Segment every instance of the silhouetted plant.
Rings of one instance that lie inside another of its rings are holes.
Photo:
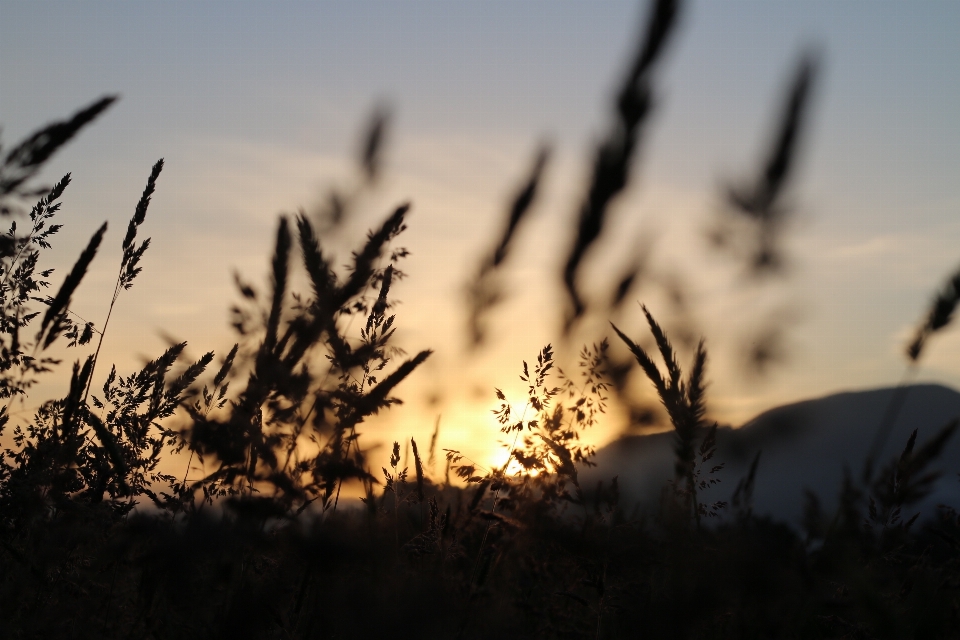
[[[727,503],[720,501],[708,505],[698,502],[698,492],[718,483],[719,479],[712,476],[722,469],[722,464],[712,466],[708,472],[703,466],[712,459],[715,451],[716,423],[707,429],[705,422],[705,378],[706,352],[702,340],[698,345],[689,376],[685,382],[674,350],[663,330],[644,305],[642,308],[666,367],[666,375],[662,374],[657,366],[645,351],[613,325],[613,329],[629,349],[648,378],[654,385],[660,399],[670,418],[675,434],[675,469],[677,496],[681,498],[685,511],[690,513],[699,527],[701,515],[715,516]],[[696,440],[706,428],[699,450],[696,447]]]
[[[27,184],[40,170],[59,148],[69,141],[81,129],[94,120],[116,100],[118,96],[104,96],[74,114],[70,119],[49,124],[33,133],[7,152],[0,167],[0,214],[9,215],[17,210],[11,199],[37,197],[51,190],[43,187],[27,188]],[[0,242],[0,257],[8,256],[11,245]]]
[[[782,259],[778,245],[782,227],[789,211],[784,201],[784,191],[796,163],[797,149],[808,116],[809,104],[817,69],[816,59],[809,52],[801,60],[790,88],[782,114],[765,163],[751,186],[729,186],[727,193],[727,199],[733,210],[754,223],[755,236],[747,247],[733,247],[746,251],[749,256],[750,266],[757,271],[779,268]],[[721,244],[737,240],[722,233],[715,237]]]
[[[59,199],[70,182],[69,173],[34,205],[29,215],[31,227],[25,236],[18,236],[16,221],[12,222],[9,231],[3,236],[11,251],[0,256],[0,269],[2,276],[0,283],[0,363],[0,399],[12,400],[13,396],[22,396],[37,380],[36,376],[50,371],[56,361],[50,358],[38,358],[32,353],[34,345],[21,334],[39,314],[33,307],[39,293],[50,285],[49,278],[54,270],[50,269],[37,272],[41,250],[51,249],[50,239],[61,229],[61,225],[49,223],[61,206]],[[73,340],[73,344],[89,342],[91,334],[87,328]],[[7,404],[0,415],[0,419],[6,420]]]
[[[579,213],[577,234],[563,269],[563,282],[572,307],[566,323],[567,329],[586,311],[586,305],[579,291],[576,280],[580,265],[587,251],[598,238],[603,228],[609,203],[627,184],[631,163],[643,126],[653,105],[652,75],[670,35],[674,31],[681,3],[674,0],[655,0],[644,39],[617,96],[615,120],[608,135],[598,148],[594,165],[592,179],[587,195]]]
[[[414,637],[671,638],[814,637],[956,638],[960,625],[960,515],[944,506],[939,523],[923,522],[912,512],[938,479],[932,463],[958,428],[954,420],[921,445],[914,431],[902,453],[869,482],[857,484],[848,471],[832,516],[809,493],[802,533],[751,511],[759,454],[732,495],[733,517],[725,517],[723,501],[703,502],[723,465],[716,462],[718,431],[706,415],[706,349],[700,341],[686,377],[666,331],[642,308],[664,365],[613,326],[656,391],[674,430],[674,471],[663,510],[645,512],[625,503],[617,476],[585,487],[583,471],[595,453],[582,437],[607,409],[609,391],[626,387],[629,369],[611,358],[606,339],[582,348],[578,376],[565,375],[550,344],[522,366],[523,410],[498,388],[496,409],[507,454],[505,464],[491,470],[450,448],[443,481],[431,469],[440,426],[438,417],[426,466],[412,437],[412,465],[402,464],[399,439],[380,474],[373,474],[365,420],[399,402],[396,388],[431,355],[427,349],[408,359],[393,343],[397,322],[392,294],[406,250],[392,245],[404,230],[409,205],[400,205],[369,234],[343,273],[333,268],[316,230],[337,226],[379,174],[386,115],[379,111],[361,147],[359,187],[335,192],[318,221],[303,213],[278,222],[266,296],[237,278],[241,301],[232,312],[239,339],[211,378],[204,378],[215,354],[179,366],[186,344],[176,344],[130,376],[111,368],[102,387],[93,387],[100,347],[120,292],[133,284],[150,241],[136,242],[163,165],[155,164],[122,242],[121,268],[102,328],[74,315],[69,306],[107,231],[100,226],[54,296],[41,296],[52,272],[39,270],[69,176],[41,194],[22,237],[13,224],[0,245],[0,396],[8,402],[27,398],[37,378],[58,363],[41,355],[59,338],[79,349],[99,335],[97,350],[73,364],[67,396],[39,404],[32,419],[13,425],[10,444],[0,458],[0,634],[15,637]],[[607,205],[622,188],[651,99],[651,72],[673,27],[680,3],[659,0],[618,102],[617,122],[598,152],[591,187],[562,276],[575,320],[587,309],[575,282],[581,259],[600,233]],[[733,202],[761,224],[758,266],[772,266],[773,238],[814,69],[808,60],[797,75],[772,155],[754,188],[730,191]],[[0,168],[0,200],[25,197],[28,183],[52,152],[112,102],[106,97],[65,122],[46,127],[9,153]],[[479,269],[472,313],[477,332],[496,297],[496,277],[535,195],[546,156],[541,155],[513,206],[500,242]],[[947,287],[907,354],[915,361],[931,335],[949,322],[957,295]],[[365,509],[337,508],[343,483],[360,484]],[[177,478],[160,465],[167,455],[189,451],[186,473]],[[295,265],[302,265],[309,293],[294,292]],[[631,287],[629,273],[615,290],[614,308]],[[203,474],[191,478],[194,458],[202,462]],[[12,419],[4,408],[0,430]]]
[[[514,199],[502,234],[491,254],[482,260],[477,275],[469,285],[467,292],[468,321],[471,343],[475,348],[484,342],[486,332],[485,325],[485,317],[493,307],[502,301],[503,296],[502,287],[498,277],[500,268],[509,254],[518,228],[529,212],[536,196],[543,172],[549,158],[549,151],[547,147],[542,147],[537,155],[531,175]]]
[[[386,373],[395,352],[388,346],[394,330],[395,315],[388,315],[390,286],[402,273],[394,265],[406,252],[394,251],[386,268],[375,267],[388,245],[403,229],[408,205],[397,208],[356,254],[350,273],[342,281],[327,264],[308,218],[304,214],[296,218],[304,267],[312,288],[312,298],[292,297],[296,304],[286,305],[289,264],[292,240],[286,219],[280,219],[273,262],[273,291],[268,308],[261,313],[262,329],[255,329],[253,312],[246,313],[238,324],[243,335],[259,330],[262,340],[250,357],[252,362],[247,384],[225,418],[211,419],[194,410],[189,447],[201,456],[216,456],[218,469],[196,484],[208,500],[219,495],[240,494],[244,484],[252,492],[261,484],[271,484],[279,503],[294,511],[318,499],[323,508],[336,506],[343,481],[358,480],[363,484],[367,502],[373,509],[375,477],[370,473],[356,427],[367,417],[399,401],[390,392],[431,354],[425,350]],[[355,343],[345,334],[342,319],[361,312],[368,315]],[[300,459],[301,449],[297,444],[303,436],[313,441],[319,450],[311,459]],[[380,290],[372,304],[366,301],[366,291],[375,285]],[[327,366],[323,372],[314,369],[319,355]]]

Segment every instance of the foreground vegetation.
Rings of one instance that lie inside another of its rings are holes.
[[[499,389],[496,415],[511,446],[506,466],[486,471],[458,450],[437,451],[437,443],[395,442],[388,466],[373,468],[362,432],[365,419],[396,404],[399,385],[431,356],[428,350],[407,358],[393,343],[392,288],[407,252],[397,245],[409,205],[398,206],[354,253],[351,268],[340,274],[329,264],[318,240],[317,222],[304,215],[278,221],[268,293],[238,282],[242,301],[233,312],[238,344],[214,367],[215,354],[182,364],[183,344],[173,346],[138,372],[126,374],[97,362],[114,306],[136,279],[150,239],[137,242],[164,165],[156,162],[125,233],[114,295],[102,326],[72,316],[70,301],[107,233],[99,228],[54,296],[44,296],[50,271],[39,271],[41,256],[60,227],[52,223],[70,176],[40,194],[25,233],[14,224],[0,240],[2,350],[0,354],[0,427],[8,444],[0,461],[0,636],[15,638],[399,637],[904,638],[956,637],[960,629],[960,515],[946,507],[939,522],[919,522],[911,510],[937,479],[928,468],[958,426],[952,422],[924,444],[911,437],[898,460],[868,460],[862,477],[846,479],[836,512],[824,513],[811,495],[802,532],[752,513],[751,499],[757,462],[736,487],[717,488],[722,462],[714,459],[717,428],[706,419],[707,350],[701,341],[686,373],[666,332],[644,307],[656,352],[614,326],[615,340],[654,389],[675,433],[675,472],[657,509],[641,511],[621,501],[616,477],[587,488],[578,474],[594,453],[580,438],[612,401],[623,401],[628,368],[605,339],[583,349],[574,376],[561,370],[549,345],[520,369],[528,393],[522,415]],[[659,1],[620,93],[611,133],[598,149],[592,183],[581,210],[578,232],[561,275],[569,300],[567,328],[589,311],[576,283],[580,262],[601,231],[607,204],[623,189],[651,102],[653,70],[675,22],[676,2]],[[746,245],[750,268],[769,269],[777,264],[780,196],[789,172],[815,65],[805,58],[792,85],[780,129],[755,186],[730,190],[731,211],[753,226]],[[56,149],[111,105],[110,97],[40,131],[6,153],[0,172],[0,196],[9,215],[36,190],[27,184]],[[548,154],[543,151],[515,201],[502,237],[470,286],[471,336],[478,345],[485,339],[484,319],[499,298],[496,274],[532,201]],[[40,403],[33,419],[21,425],[9,419],[6,411],[59,363],[43,354],[55,343],[93,352],[75,362],[67,397]],[[907,353],[915,363],[933,334],[948,324],[960,294],[960,279],[954,278],[939,296]],[[159,463],[175,451],[211,470],[198,480],[164,473]],[[363,181],[376,178],[383,120],[375,121],[361,160]],[[343,487],[362,490],[362,508],[346,508]],[[615,307],[627,296],[634,273],[628,272],[616,286]],[[291,292],[294,268],[303,269],[309,292]],[[351,202],[334,197],[329,222],[339,220]],[[897,411],[895,405],[878,429],[877,452]],[[401,450],[409,447],[413,464],[401,465]],[[428,472],[442,455],[444,474]]]

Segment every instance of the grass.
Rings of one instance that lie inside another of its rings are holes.
[[[70,302],[107,232],[100,226],[54,295],[44,295],[52,272],[37,270],[60,225],[52,224],[70,177],[41,190],[24,233],[14,223],[0,241],[0,398],[12,403],[60,363],[43,354],[58,341],[82,353],[72,367],[68,396],[39,403],[34,418],[19,424],[0,412],[10,443],[0,459],[0,634],[4,637],[176,638],[509,637],[564,638],[853,638],[956,637],[960,629],[960,514],[944,506],[939,522],[920,522],[911,510],[938,478],[929,467],[959,426],[955,420],[922,444],[913,433],[899,457],[858,481],[848,474],[836,513],[825,513],[810,495],[802,532],[754,513],[750,507],[759,453],[746,477],[728,491],[716,453],[717,428],[706,418],[707,346],[701,340],[686,374],[666,329],[643,307],[656,352],[614,326],[615,345],[604,339],[583,348],[574,374],[562,370],[550,344],[520,368],[527,392],[522,404],[497,389],[494,413],[510,446],[504,466],[485,470],[464,452],[447,449],[444,475],[430,473],[438,444],[436,431],[425,453],[411,437],[412,467],[401,465],[401,441],[379,473],[370,462],[364,421],[397,403],[402,383],[432,355],[427,350],[408,357],[393,343],[397,320],[392,292],[407,251],[398,245],[410,205],[398,205],[354,252],[349,268],[338,272],[325,256],[314,221],[303,215],[278,220],[268,292],[237,282],[240,301],[232,313],[238,341],[213,372],[214,353],[181,364],[185,344],[174,345],[136,373],[109,372],[102,387],[94,386],[109,321],[122,292],[133,286],[150,239],[136,243],[164,164],[154,164],[122,242],[123,254],[114,293],[101,325],[74,317]],[[680,9],[678,2],[659,0],[619,94],[610,133],[599,146],[575,236],[559,278],[566,288],[568,330],[589,310],[576,279],[581,262],[603,227],[607,204],[623,189],[654,97],[656,67]],[[674,477],[664,484],[660,507],[642,512],[621,500],[618,477],[584,487],[580,474],[595,452],[581,439],[613,402],[626,402],[628,373],[635,369],[648,379],[674,431]],[[746,267],[765,271],[776,265],[785,189],[816,67],[809,56],[800,64],[772,150],[752,188],[729,189],[732,218],[746,226]],[[107,96],[62,123],[51,124],[5,154],[0,170],[0,200],[11,217],[38,191],[28,184],[52,153],[113,103]],[[510,209],[504,230],[471,286],[469,336],[480,346],[486,337],[484,319],[500,298],[497,276],[534,198],[549,153],[543,150]],[[906,354],[911,364],[950,321],[959,297],[955,275],[937,298]],[[385,116],[378,114],[362,151],[360,190],[377,175]],[[189,449],[184,475],[160,472],[161,459]],[[353,207],[354,197],[333,197],[328,224],[339,224]],[[364,509],[347,509],[339,499],[345,485],[362,490]],[[624,301],[635,273],[617,279],[608,314]],[[294,268],[306,275],[307,293],[291,291]],[[206,476],[190,479],[192,460],[203,459]]]

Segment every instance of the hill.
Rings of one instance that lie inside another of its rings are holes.
[[[704,497],[709,500],[729,500],[740,479],[746,476],[754,456],[761,451],[755,482],[754,509],[758,515],[767,515],[797,525],[802,516],[804,490],[815,492],[825,509],[834,509],[846,468],[857,481],[884,413],[898,389],[886,388],[872,390],[840,393],[778,407],[762,413],[740,427],[718,429],[716,461],[726,464],[719,475],[723,481]],[[656,505],[661,487],[673,476],[673,432],[624,437],[597,451],[597,467],[584,474],[586,487],[617,474],[624,497],[646,509]],[[882,467],[898,457],[913,430],[918,429],[918,446],[936,434],[941,427],[960,414],[960,392],[940,385],[926,384],[907,387],[904,402],[877,463]],[[960,484],[956,475],[960,468],[960,439],[953,439],[933,466],[942,473],[932,494],[920,505],[924,516],[932,514],[939,503],[960,506]]]

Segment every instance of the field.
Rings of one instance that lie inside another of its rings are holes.
[[[397,204],[352,252],[348,269],[337,268],[320,239],[352,212],[352,200],[331,198],[324,217],[286,216],[277,221],[267,292],[238,279],[234,349],[185,362],[185,344],[175,344],[138,371],[124,372],[99,359],[113,310],[141,274],[151,199],[162,186],[164,160],[155,162],[122,239],[122,259],[102,326],[75,316],[70,304],[107,234],[103,224],[56,289],[42,263],[60,228],[58,215],[71,175],[48,187],[34,181],[54,152],[110,109],[115,97],[105,96],[62,121],[45,126],[1,155],[0,200],[11,227],[0,239],[0,396],[5,404],[0,417],[0,638],[308,638],[628,638],[950,638],[960,633],[960,505],[943,505],[937,519],[919,519],[914,509],[940,477],[930,468],[958,428],[956,419],[923,439],[915,431],[893,460],[880,457],[908,386],[886,406],[865,461],[835,489],[839,507],[827,510],[809,494],[801,530],[752,511],[758,456],[746,476],[720,483],[724,462],[716,457],[718,426],[707,414],[709,359],[705,341],[693,342],[691,362],[682,362],[673,332],[643,305],[648,333],[630,336],[616,325],[578,353],[576,370],[562,370],[551,344],[516,367],[528,394],[519,402],[495,388],[494,414],[510,450],[505,465],[491,470],[432,439],[395,441],[386,465],[372,463],[366,427],[372,416],[390,411],[432,351],[407,354],[397,344],[394,286],[403,276],[407,203]],[[606,137],[600,141],[559,280],[565,293],[564,324],[568,334],[588,314],[612,316],[627,302],[642,264],[610,276],[615,294],[605,309],[589,308],[580,276],[584,259],[604,229],[608,207],[625,188],[656,102],[658,62],[674,31],[679,2],[657,0],[624,76]],[[750,274],[775,278],[783,257],[785,200],[821,62],[808,52],[790,76],[777,127],[755,177],[728,187],[715,243]],[[615,469],[595,486],[580,483],[596,452],[584,437],[613,404],[643,414],[631,384],[640,378],[672,431],[673,470],[654,509],[623,500]],[[507,211],[502,234],[475,271],[466,305],[474,348],[497,340],[487,320],[503,295],[499,276],[534,200],[551,152],[543,147]],[[907,373],[932,348],[960,301],[959,273],[942,286],[903,354]],[[369,127],[357,166],[361,190],[379,175],[386,118],[378,114]],[[65,397],[44,401],[33,393],[44,376],[62,375],[54,350],[77,353]],[[9,415],[10,406],[26,398],[37,408],[32,420]],[[761,367],[770,355],[760,338],[746,359]],[[211,471],[198,480],[188,473],[195,458]],[[187,457],[186,468],[171,474],[169,460]]]

